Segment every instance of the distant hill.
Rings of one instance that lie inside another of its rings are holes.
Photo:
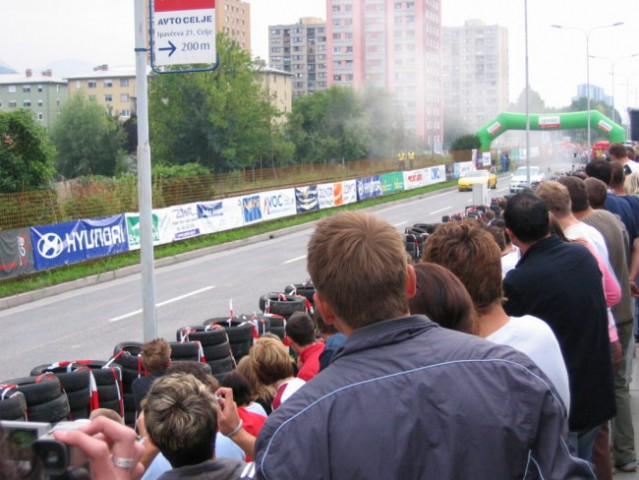
[[[17,73],[15,70],[5,63],[1,61],[0,62],[0,74],[13,74]]]

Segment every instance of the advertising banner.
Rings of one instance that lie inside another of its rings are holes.
[[[319,210],[319,206],[318,189],[316,185],[312,185],[314,186],[296,187],[295,189],[297,213],[304,213]]]
[[[384,195],[405,190],[404,189],[404,175],[400,172],[393,172],[389,173],[382,174],[380,178],[382,193]]]
[[[47,269],[66,264],[79,262],[94,258],[106,256],[129,251],[124,214],[101,218],[67,222],[59,224],[31,227],[31,236],[34,247],[34,261],[36,270]]]
[[[30,273],[35,271],[32,245],[30,232],[28,228],[22,228],[13,230],[0,231],[0,279],[8,278]]]
[[[280,218],[288,216],[292,216],[296,214],[296,203],[295,188],[288,188],[290,189],[268,191],[260,193],[260,200],[262,216],[262,220],[268,220]]]
[[[425,185],[430,185],[438,183],[445,182],[446,180],[446,169],[444,164],[443,165],[431,167],[424,169]]]
[[[473,163],[474,162],[471,161],[467,162],[457,162],[453,164],[453,176],[456,180],[462,176],[468,172],[468,171],[473,170]]]
[[[426,176],[428,173],[428,169],[421,169],[417,170],[407,171],[403,172],[404,190],[410,190],[422,187],[426,185]]]
[[[319,208],[322,209],[332,208],[336,206],[336,188],[337,188],[340,200],[341,202],[341,183],[327,183],[325,184],[321,184],[317,186],[318,192]]]
[[[382,191],[381,184],[380,175],[376,175],[368,177],[360,178],[356,179],[357,185],[357,193],[358,201],[361,201],[380,196],[382,195]]]
[[[336,205],[344,205],[357,202],[358,198],[357,197],[357,184],[356,180],[350,180],[341,182],[342,188],[342,202],[338,204],[336,200]]]
[[[140,217],[138,213],[125,213],[128,243],[131,251],[140,249]],[[160,216],[164,211],[154,210],[152,214],[152,220],[153,242],[154,245],[161,245],[160,228]]]
[[[242,207],[244,223],[246,225],[262,221],[262,212],[260,206],[260,195],[258,194],[242,197]]]
[[[197,202],[198,216],[198,224],[202,234],[209,234],[241,227],[243,226],[243,216],[242,201],[240,197],[235,197],[226,199],[209,202]]]
[[[161,244],[165,244],[201,235],[198,222],[198,211],[196,202],[191,204],[179,205],[161,209],[159,228],[160,232],[160,240]]]

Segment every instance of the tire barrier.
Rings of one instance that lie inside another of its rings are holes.
[[[284,289],[285,294],[295,295],[299,295],[304,297],[308,300],[311,305],[313,305],[314,301],[313,297],[315,290],[313,283],[310,280],[306,282],[299,284],[293,284],[287,285]]]
[[[33,376],[44,374],[54,374],[59,380],[67,396],[69,404],[71,420],[89,418],[91,407],[91,375],[90,371],[82,369],[73,370],[74,363],[70,362],[62,362],[55,364],[43,365],[33,368],[30,374]]]
[[[23,393],[13,387],[7,387],[0,390],[0,420],[19,421],[25,421],[27,418],[27,406],[25,397]]]
[[[246,315],[240,315],[231,317],[221,317],[209,319],[204,322],[204,327],[215,328],[220,328],[224,329],[227,336],[234,362],[237,363],[243,356],[247,355],[256,335],[256,330],[252,318]]]
[[[176,335],[177,342],[197,342],[200,346],[206,363],[211,369],[211,374],[215,376],[219,379],[225,374],[234,369],[236,365],[232,352],[232,348],[226,329],[220,325],[213,323],[213,324],[189,326],[183,327],[177,330]]]
[[[287,318],[297,311],[306,312],[308,309],[308,301],[305,297],[296,295],[279,292],[269,292],[269,293],[262,295],[259,300],[259,307],[262,312],[279,315]]]
[[[115,346],[113,356],[108,363],[120,367],[122,374],[122,385],[123,403],[125,424],[134,426],[136,421],[136,412],[135,403],[132,391],[132,384],[137,378],[148,375],[143,367],[141,353],[143,343],[135,342],[121,342]]]
[[[35,421],[49,423],[56,423],[68,419],[70,411],[68,399],[62,388],[60,381],[55,375],[49,374],[25,377],[7,380],[2,382],[1,390],[12,390],[19,391],[24,397],[26,405],[26,418],[30,421]]]

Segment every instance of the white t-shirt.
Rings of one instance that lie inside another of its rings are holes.
[[[527,315],[522,317],[512,317],[507,324],[486,338],[496,343],[510,346],[520,351],[530,357],[552,382],[569,413],[570,405],[570,395],[568,375],[564,360],[557,339],[548,325],[537,317]]]
[[[587,241],[597,252],[606,264],[610,271],[613,271],[609,261],[609,253],[603,235],[595,228],[583,222],[580,222],[569,226],[563,230],[564,235],[571,240],[582,239]]]
[[[520,258],[520,250],[516,247],[513,246],[514,250],[501,257],[502,273],[503,278],[510,270],[514,269]]]

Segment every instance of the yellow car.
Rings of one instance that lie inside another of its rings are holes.
[[[474,170],[468,172],[458,179],[458,191],[472,190],[473,185],[483,183],[488,185],[488,188],[495,189],[497,188],[497,175],[486,170]]]

